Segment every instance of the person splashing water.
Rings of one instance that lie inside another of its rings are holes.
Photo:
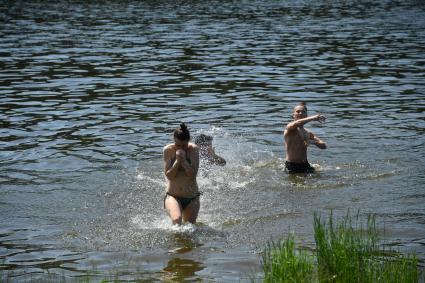
[[[198,135],[194,140],[195,144],[199,147],[200,156],[202,161],[205,161],[207,165],[218,165],[222,166],[226,165],[226,160],[222,157],[216,154],[212,144],[213,138],[212,136],[207,135],[203,134]]]
[[[285,167],[289,173],[310,173],[314,172],[314,168],[309,163],[307,159],[307,147],[312,144],[321,149],[326,149],[326,144],[309,130],[304,128],[305,124],[312,121],[318,121],[322,124],[325,120],[325,117],[320,114],[313,116],[307,116],[307,106],[303,103],[301,103],[293,108],[293,117],[294,121],[288,123],[284,131],[285,148],[286,152]]]
[[[196,144],[190,142],[190,133],[185,123],[181,123],[179,128],[174,131],[174,143],[166,145],[163,150],[164,173],[167,179],[167,191],[164,200],[164,206],[173,224],[182,224],[182,222],[189,222],[195,224],[200,207],[200,202],[199,198],[200,194],[196,180],[199,166],[199,150]]]

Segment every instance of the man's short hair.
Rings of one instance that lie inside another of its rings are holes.
[[[300,102],[299,104],[294,107],[294,108],[299,106],[303,106],[305,111],[307,112],[307,110],[308,112],[307,107],[305,102]]]
[[[213,137],[208,135],[202,134],[198,135],[200,136],[195,137],[194,141],[196,145],[197,145],[201,146],[206,145],[213,141]]]

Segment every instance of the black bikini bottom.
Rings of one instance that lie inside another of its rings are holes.
[[[179,197],[172,195],[171,194],[167,192],[164,198],[164,209],[165,207],[165,200],[167,196],[170,196],[176,199],[176,200],[180,205],[182,208],[183,211],[191,202],[199,197],[201,193],[199,192],[193,197],[188,198],[184,197]]]

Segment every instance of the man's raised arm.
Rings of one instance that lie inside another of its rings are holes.
[[[300,127],[309,122],[314,121],[324,122],[326,118],[323,115],[319,114],[318,115],[310,116],[311,117],[302,118],[292,122],[288,123],[287,127],[286,128],[287,131],[294,131],[299,127]]]

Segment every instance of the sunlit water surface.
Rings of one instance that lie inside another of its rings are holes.
[[[404,252],[416,252],[422,263],[425,258],[424,153],[425,5],[420,1],[329,2],[323,1],[95,1],[8,2],[0,8],[0,273],[15,281],[52,278],[75,279],[89,275],[102,279],[118,277],[123,280],[239,282],[260,275],[261,251],[270,239],[279,239],[292,231],[303,245],[313,247],[312,224],[314,214],[343,216],[347,211],[376,214],[386,243]],[[162,147],[172,141],[172,132],[182,120],[187,122],[194,136],[201,133],[213,134],[216,151],[228,161],[225,167],[202,168],[198,177],[202,198],[198,224],[172,227],[163,209],[165,179],[162,170]],[[305,176],[288,176],[284,171],[283,127],[290,121],[293,106],[300,100],[307,102],[310,114],[323,113],[327,118],[326,124],[310,123],[309,128],[328,143],[328,150],[309,149],[309,160],[317,169],[317,173]]]

